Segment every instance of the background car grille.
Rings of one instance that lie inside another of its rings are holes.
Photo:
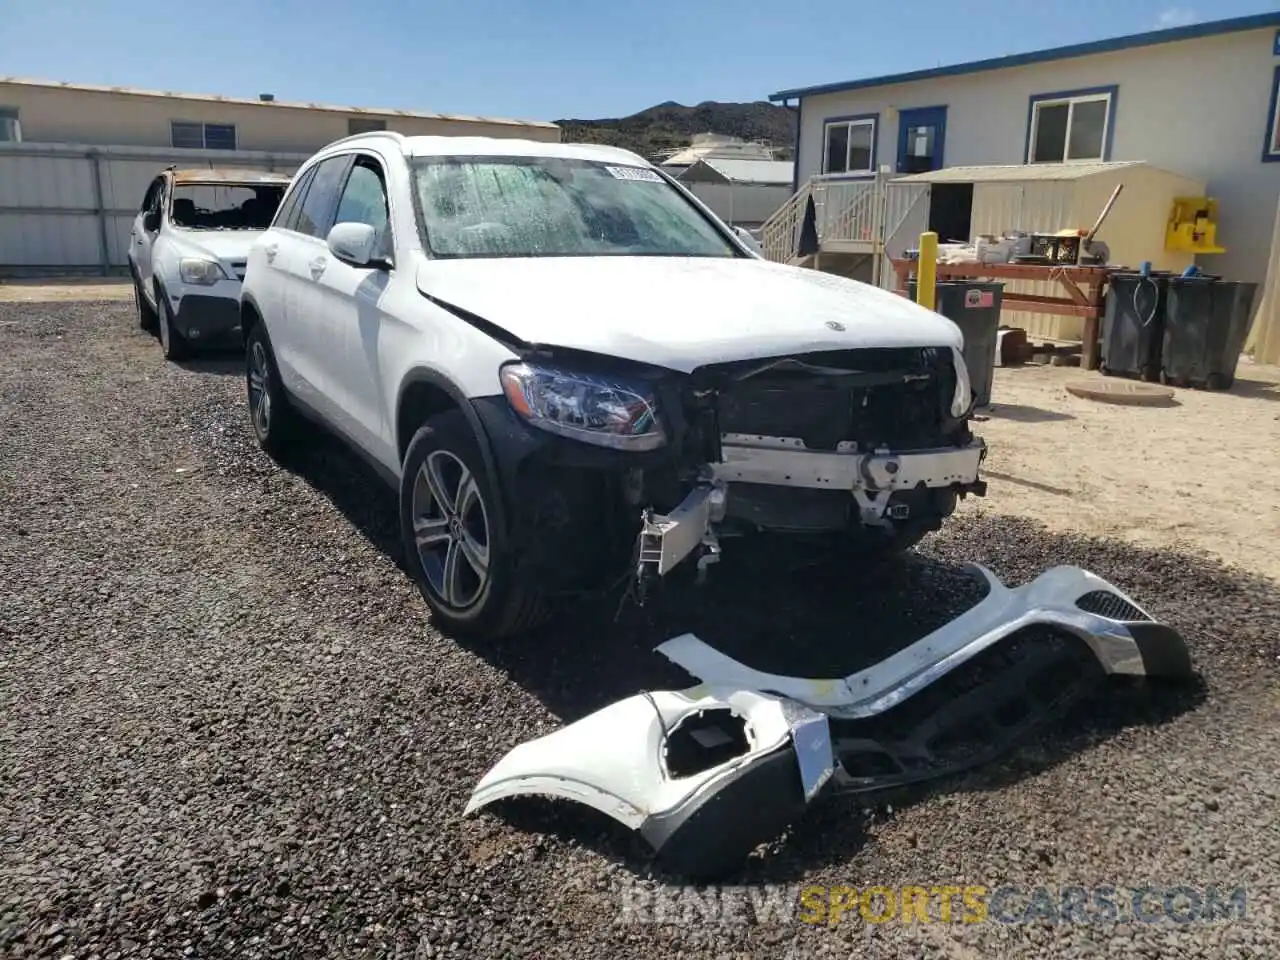
[[[885,445],[899,449],[928,447],[945,443],[955,383],[955,373],[949,350],[932,348],[888,348],[806,354],[794,357],[805,364],[867,374],[860,384],[856,378],[822,374],[806,370],[768,371],[719,390],[719,416],[721,432],[801,438],[810,449],[834,450],[840,441],[856,441],[863,450]],[[737,371],[766,361],[734,365]]]

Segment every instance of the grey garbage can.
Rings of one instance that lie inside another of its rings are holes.
[[[964,337],[963,355],[976,398],[975,402],[980,408],[990,405],[1004,284],[999,282],[971,281],[938,281],[935,292],[936,311],[956,323]],[[916,295],[916,281],[912,278],[908,283],[908,295],[914,302]]]
[[[1258,284],[1251,282],[1227,282],[1215,277],[1192,276],[1175,278],[1169,282],[1167,315],[1163,334],[1161,380],[1175,384],[1218,390],[1229,389],[1234,383],[1237,365],[1248,334]]]

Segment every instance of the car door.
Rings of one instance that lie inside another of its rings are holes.
[[[321,265],[329,259],[326,238],[352,155],[344,154],[322,160],[316,167],[305,194],[301,197],[290,230],[282,231],[274,253],[268,241],[263,254],[272,258],[278,282],[274,285],[282,299],[280,312],[284,320],[278,332],[271,330],[273,345],[286,387],[303,402],[331,421],[335,412],[330,400],[330,386],[325,376],[326,355],[341,347],[330,334],[334,328],[315,315],[313,288]]]
[[[316,167],[311,166],[299,174],[277,211],[270,226],[251,247],[246,266],[246,292],[251,292],[253,301],[265,324],[273,345],[277,363],[285,388],[291,392],[298,393],[298,384],[289,349],[287,302],[292,276],[285,268],[296,245],[291,239],[295,232],[301,203],[315,174]]]
[[[158,230],[152,231],[147,230],[145,222],[149,214],[160,211],[164,192],[165,178],[161,176],[154,179],[147,189],[141,208],[134,221],[131,233],[131,244],[130,253],[142,290],[149,295],[151,289],[152,265],[152,249]]]
[[[391,467],[397,464],[395,441],[383,399],[385,395],[379,358],[380,336],[384,323],[392,322],[382,308],[391,275],[394,244],[390,223],[385,169],[378,158],[368,153],[358,153],[348,172],[332,223],[356,222],[371,225],[378,237],[377,263],[363,266],[341,260],[328,250],[308,266],[315,276],[304,309],[316,327],[318,338],[337,349],[327,349],[321,361],[337,424],[360,448]]]

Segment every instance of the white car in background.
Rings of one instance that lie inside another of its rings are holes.
[[[158,335],[166,359],[181,360],[202,345],[222,346],[237,343],[240,331],[239,295],[249,246],[269,225],[291,179],[285,174],[234,168],[180,170],[169,167],[151,182],[131,231],[128,256],[140,326]]]
[[[405,558],[441,629],[498,637],[536,623],[551,597],[577,595],[631,578],[640,588],[692,557],[700,569],[718,558],[723,537],[765,533],[879,553],[907,549],[951,513],[959,496],[986,492],[977,472],[986,448],[968,429],[974,401],[955,323],[900,296],[840,276],[766,262],[679,184],[635,154],[606,146],[371,133],[334,142],[302,165],[272,225],[250,251],[242,299],[249,410],[260,445],[276,455],[294,438],[299,412],[328,426],[371,463],[398,493]]]

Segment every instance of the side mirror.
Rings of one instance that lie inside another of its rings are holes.
[[[144,230],[148,232],[155,232],[159,229],[160,223],[160,214],[158,210],[151,210],[144,213],[143,224]]]
[[[327,246],[336,258],[355,266],[362,267],[382,266],[386,264],[374,255],[377,243],[377,233],[372,225],[355,222],[342,222],[334,225],[327,236]]]
[[[763,251],[756,239],[745,229],[735,225],[732,229],[738,239],[754,253],[758,256],[763,256]]]

